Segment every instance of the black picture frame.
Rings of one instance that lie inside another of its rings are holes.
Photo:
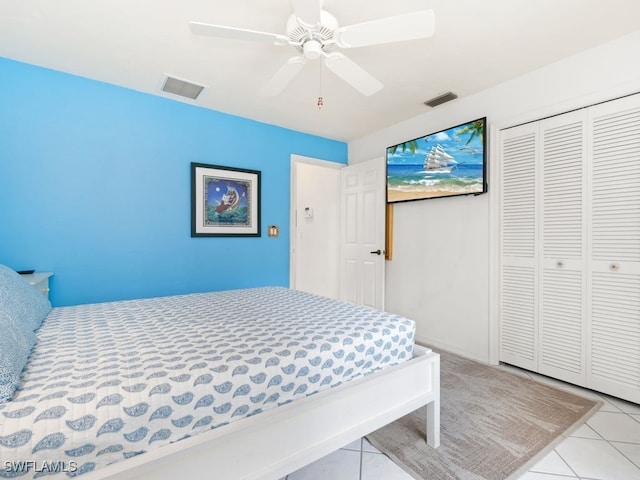
[[[191,162],[191,237],[261,237],[260,221],[261,199],[260,193],[261,171],[255,170]]]

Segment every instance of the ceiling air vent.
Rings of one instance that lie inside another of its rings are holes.
[[[435,107],[442,104],[458,98],[457,95],[451,92],[448,92],[444,94],[424,102],[424,104],[430,107]]]
[[[204,87],[203,86],[167,76],[167,77],[162,87],[162,91],[196,100]]]

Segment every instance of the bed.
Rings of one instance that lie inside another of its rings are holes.
[[[10,269],[0,266],[0,327],[5,334],[0,343],[0,478],[25,478],[77,476],[88,478],[201,478],[205,471],[215,472],[216,478],[243,479],[277,479],[426,404],[426,440],[434,449],[439,443],[439,355],[414,344],[415,322],[399,316],[282,287],[264,287],[55,308]]]

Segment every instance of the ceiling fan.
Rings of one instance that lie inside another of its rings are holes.
[[[337,50],[411,40],[431,37],[434,32],[435,17],[433,10],[424,10],[341,27],[335,17],[323,9],[323,0],[293,0],[293,12],[287,20],[284,34],[269,33],[227,26],[195,22],[190,22],[191,31],[195,34],[215,37],[259,42],[282,46],[292,46],[298,54],[290,58],[263,87],[262,94],[269,96],[275,96],[282,92],[289,83],[309,60],[315,60],[323,57],[326,67],[365,96],[373,95],[384,86],[378,80],[361,67]]]

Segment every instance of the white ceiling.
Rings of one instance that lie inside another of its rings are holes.
[[[184,102],[346,142],[429,110],[422,102],[450,90],[464,97],[576,53],[640,29],[640,0],[326,0],[323,8],[336,16],[341,26],[428,8],[435,10],[436,30],[434,38],[345,50],[341,51],[383,83],[385,88],[371,97],[363,96],[316,61],[309,62],[280,96],[262,97],[258,89],[295,53],[294,49],[243,41],[194,36],[189,29],[190,20],[284,34],[284,25],[292,10],[291,0],[0,0],[0,56],[9,58],[161,96],[182,100],[160,90],[166,74],[207,86],[197,100]],[[323,109],[315,106],[320,92],[325,100]]]

